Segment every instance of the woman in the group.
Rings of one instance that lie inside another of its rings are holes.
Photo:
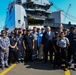
[[[67,70],[68,64],[68,56],[67,52],[68,50],[67,49],[70,44],[69,45],[69,41],[67,37],[66,38],[64,32],[62,32],[61,31],[60,36],[57,40],[57,44],[59,47],[59,53],[60,57],[59,55],[59,60],[60,64],[59,62],[60,66],[62,63],[66,65],[65,66],[64,70]]]

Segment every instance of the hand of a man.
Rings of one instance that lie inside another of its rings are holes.
[[[33,51],[34,50],[34,46],[32,46]]]
[[[5,51],[3,52],[6,52],[6,48],[2,49]]]
[[[24,50],[26,50],[26,47],[24,47]]]

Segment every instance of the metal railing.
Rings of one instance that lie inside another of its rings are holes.
[[[59,27],[60,25],[60,23],[52,23],[48,22],[50,23],[45,23],[44,26],[48,26],[55,27]],[[62,24],[63,26],[63,28],[68,28],[71,27],[67,24]]]

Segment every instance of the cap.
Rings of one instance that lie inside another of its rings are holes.
[[[27,29],[27,32],[31,31],[29,30],[31,29]]]
[[[20,30],[18,32],[19,34],[22,33]]]
[[[15,28],[15,30],[18,30],[18,28]]]
[[[64,27],[63,31],[67,31],[66,27],[65,29]]]
[[[40,30],[40,28],[37,28],[37,30]]]
[[[33,27],[33,29],[35,28],[37,27]]]
[[[26,31],[26,29],[23,29],[23,31]]]
[[[21,28],[16,28],[19,30],[21,30]]]
[[[75,27],[73,26],[71,27],[69,28],[71,29],[75,29]]]
[[[5,30],[9,30],[10,29],[6,27]]]
[[[11,34],[14,34],[14,31],[12,31]]]

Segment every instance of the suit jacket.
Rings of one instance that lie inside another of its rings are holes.
[[[46,31],[43,35],[42,40],[42,44],[47,47],[48,46],[52,44],[52,40],[54,36],[54,32],[51,31],[49,36],[47,32]]]

